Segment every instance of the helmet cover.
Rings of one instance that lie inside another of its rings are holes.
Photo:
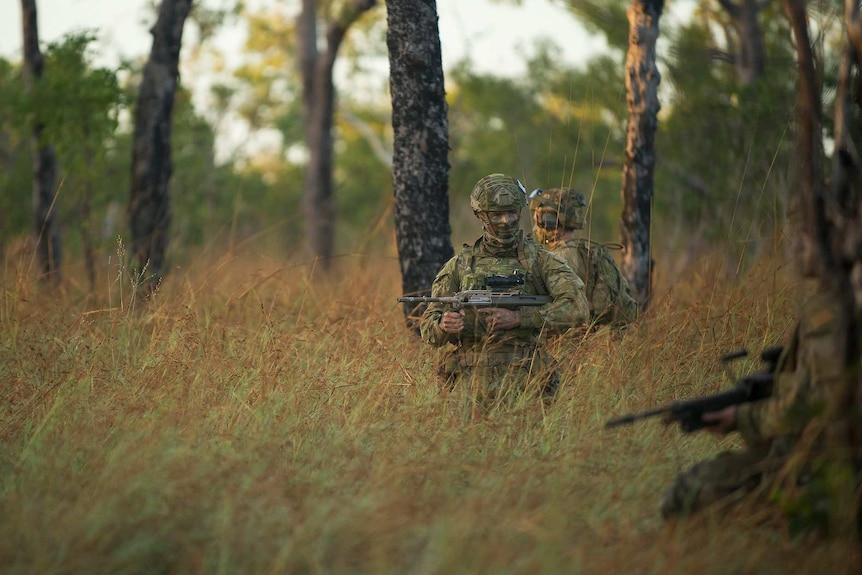
[[[470,197],[471,207],[474,212],[493,212],[518,211],[526,205],[526,191],[520,182],[507,175],[496,173],[484,177],[477,182],[472,191]]]

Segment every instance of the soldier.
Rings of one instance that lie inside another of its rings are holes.
[[[729,407],[721,411],[704,414],[702,419],[714,423],[708,430],[719,435],[737,431],[745,441],[745,449],[721,454],[717,458],[700,462],[678,476],[675,482],[665,493],[661,502],[661,513],[666,518],[690,514],[718,501],[732,501],[755,489],[767,479],[774,477],[785,464],[793,450],[798,450],[803,431],[816,418],[824,416],[843,384],[845,360],[842,354],[845,346],[847,322],[843,320],[839,301],[827,291],[820,291],[804,304],[794,334],[778,359],[772,396],[768,399]]]
[[[525,295],[549,295],[553,301],[541,306],[515,309],[489,308],[452,310],[439,303],[431,303],[423,314],[420,325],[422,340],[431,345],[448,348],[440,372],[450,387],[466,381],[475,403],[485,406],[516,395],[533,382],[547,398],[555,392],[559,379],[553,358],[541,347],[546,333],[559,333],[587,322],[589,313],[583,282],[562,259],[541,248],[521,231],[520,226],[521,211],[526,204],[526,190],[510,176],[496,173],[480,179],[471,192],[471,207],[482,224],[483,234],[473,245],[468,244],[439,271],[432,287],[432,297],[450,296],[464,290],[485,288],[485,279],[494,276],[524,278],[514,289]]]
[[[533,237],[544,247],[562,257],[585,283],[587,297],[590,307],[590,323],[594,325],[610,324],[619,327],[635,319],[637,314],[637,303],[627,283],[606,246],[578,236],[585,223],[586,200],[583,194],[570,188],[554,188],[546,190],[537,189],[530,195],[530,208],[532,216]]]

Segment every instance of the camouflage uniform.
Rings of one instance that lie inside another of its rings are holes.
[[[569,188],[555,188],[546,190],[536,190],[531,194],[530,205],[533,235],[543,246],[563,258],[584,282],[590,307],[590,319],[593,324],[609,324],[620,326],[634,320],[637,315],[637,303],[627,283],[606,246],[587,239],[573,236],[574,231],[583,229],[585,221],[586,200],[583,194]]]
[[[747,448],[740,451],[720,454],[717,458],[700,462],[681,474],[663,496],[660,509],[664,517],[691,513],[720,500],[733,500],[758,487],[765,478],[774,475],[785,463],[806,425],[825,410],[830,397],[842,384],[844,360],[841,353],[845,331],[838,302],[824,291],[809,300],[804,306],[794,334],[778,361],[772,396],[767,400],[740,405],[736,412],[736,429],[744,439]]]
[[[484,234],[473,245],[468,244],[440,270],[432,285],[432,297],[449,296],[464,290],[484,288],[486,277],[519,275],[526,281],[511,290],[524,295],[549,295],[553,301],[542,306],[519,308],[520,326],[508,330],[491,332],[475,310],[465,309],[463,330],[457,334],[446,333],[439,324],[447,306],[439,303],[431,303],[423,314],[420,325],[423,342],[446,349],[439,371],[450,386],[466,382],[474,398],[481,403],[514,396],[532,381],[546,394],[554,394],[558,378],[553,358],[541,348],[546,333],[559,333],[584,323],[588,316],[588,305],[584,293],[584,284],[563,260],[540,247],[518,229],[502,239],[483,219],[483,213],[497,211],[519,211],[526,203],[526,196],[512,178],[498,173],[479,180],[471,195],[471,203],[475,214],[483,220]]]

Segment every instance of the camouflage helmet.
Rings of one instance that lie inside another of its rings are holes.
[[[530,194],[530,208],[535,224],[541,228],[550,229],[562,228],[567,229],[580,229],[584,227],[587,202],[584,194],[571,188],[553,188],[545,190],[538,189]]]
[[[518,211],[526,205],[526,190],[520,182],[504,174],[496,173],[484,177],[477,182],[472,191],[470,197],[471,206],[474,212],[495,212]]]

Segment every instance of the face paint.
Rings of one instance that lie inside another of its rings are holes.
[[[514,238],[520,228],[520,213],[517,211],[508,211],[504,212],[483,212],[483,226],[487,232],[503,241],[510,240]]]

